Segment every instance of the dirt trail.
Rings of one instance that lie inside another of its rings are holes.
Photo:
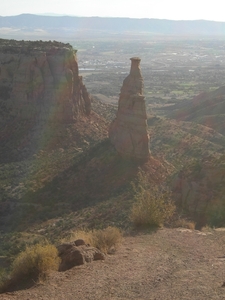
[[[99,261],[74,268],[63,273],[53,273],[46,283],[38,285],[30,289],[0,295],[0,300],[27,299],[50,299],[54,300],[71,299],[109,300],[142,299],[154,300],[217,299],[225,299],[225,287],[221,287],[225,279],[225,231],[200,232],[183,229],[163,229],[151,234],[139,235],[124,238],[122,245],[114,255],[109,255],[104,262]]]

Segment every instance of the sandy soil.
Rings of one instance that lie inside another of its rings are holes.
[[[150,234],[139,234],[129,237],[125,237],[122,244],[115,254],[107,256],[105,262],[99,261],[74,268],[65,272],[59,273],[53,273],[45,283],[37,285],[27,290],[22,290],[0,295],[0,299],[5,300],[22,299],[26,300],[41,299],[89,299],[93,300],[102,299],[119,300],[128,299],[168,300],[199,299],[225,299],[225,287],[222,286],[225,280],[225,231],[218,230],[203,232],[184,229],[162,229]]]

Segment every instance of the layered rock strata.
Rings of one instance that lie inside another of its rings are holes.
[[[119,154],[124,156],[138,159],[143,160],[148,160],[150,154],[149,147],[149,137],[147,131],[147,117],[144,97],[143,94],[143,79],[141,74],[140,65],[140,58],[134,57],[131,60],[131,66],[130,73],[123,82],[119,99],[117,115],[115,120],[111,124],[109,130],[109,137],[112,143],[115,147]]]
[[[68,123],[72,122],[81,115],[87,115],[90,113],[91,105],[90,97],[82,81],[82,77],[79,76],[76,52],[70,44],[65,44],[58,42],[44,42],[40,41],[36,42],[27,41],[0,40],[0,99],[2,108],[2,112],[5,116],[17,117],[20,121],[34,118],[45,119],[54,122]]]

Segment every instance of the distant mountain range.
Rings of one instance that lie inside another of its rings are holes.
[[[162,36],[164,35],[177,36],[210,36],[212,37],[225,36],[225,22],[219,22],[202,20],[188,21],[160,20],[162,19],[143,19],[121,18],[91,17],[59,16],[49,16],[26,14],[15,16],[0,17],[0,36],[4,38],[20,38],[29,39],[61,37],[68,38],[76,37],[77,34],[81,34],[87,36],[100,36],[108,34],[120,34],[118,35],[128,34],[135,35],[142,34]]]

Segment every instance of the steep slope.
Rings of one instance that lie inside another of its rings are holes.
[[[189,158],[185,157],[179,172],[174,176],[173,187],[177,201],[182,208],[187,212],[191,212],[194,217],[200,226],[207,223],[216,226],[224,226],[225,208],[224,188],[225,172],[224,164],[225,160],[225,146],[224,142],[225,126],[225,85],[213,91],[203,93],[188,101],[182,102],[168,108],[168,117],[172,118],[171,123],[180,124],[180,131],[185,127],[189,126],[189,133],[195,135],[194,139],[188,135],[184,138],[180,138],[176,141],[182,144],[182,152],[188,154]],[[174,154],[178,160],[179,159],[181,151],[176,147]],[[174,136],[179,137],[178,130],[175,130]]]
[[[160,160],[163,159],[174,166],[174,174],[169,178],[169,183],[178,207],[181,208],[181,212],[186,214],[196,221],[198,227],[208,224],[216,226],[220,226],[224,225],[225,207],[224,191],[225,167],[225,139],[224,135],[218,133],[214,130],[208,127],[191,122],[157,118],[153,117],[148,119],[151,141],[151,153]]]
[[[132,201],[131,191],[132,192],[130,183],[135,179],[139,170],[140,164],[127,160],[122,159],[111,145],[108,138],[97,143],[89,149],[82,149],[73,147],[66,149],[61,148],[51,152],[40,152],[31,160],[18,163],[2,165],[0,172],[1,176],[2,197],[1,208],[2,214],[0,220],[2,229],[8,230],[17,229],[24,230],[29,226],[36,223],[41,224],[44,220],[48,220],[58,218],[72,214],[69,218],[71,222],[70,227],[85,225],[93,227],[97,224],[101,226],[115,222],[126,227],[129,222],[129,212]],[[166,177],[170,174],[173,168],[164,161],[160,161],[151,157],[148,162],[141,167],[149,174],[149,180],[153,183],[159,184],[165,181]],[[87,208],[90,214],[89,216],[82,215]],[[61,234],[64,232],[61,227]]]
[[[212,128],[216,131],[221,132],[219,133],[225,134],[225,85],[216,90],[207,93],[203,93],[197,96],[193,100],[186,101],[169,108],[168,117],[173,118],[179,120],[195,122]]]
[[[70,45],[56,42],[19,42],[2,40],[0,85],[1,83],[2,125],[0,152],[0,222],[2,233],[0,237],[0,254],[12,256],[26,245],[18,240],[14,231],[25,231],[22,236],[36,236],[37,240],[45,237],[54,241],[62,237],[75,227],[82,227],[101,228],[115,223],[119,226],[125,228],[130,224],[129,215],[133,199],[131,195],[131,182],[136,179],[140,164],[131,160],[122,159],[117,153],[107,137],[109,123],[104,116],[112,120],[114,109],[93,99],[93,112],[90,106],[90,96],[87,92],[78,73],[78,68],[75,52]],[[142,166],[149,175],[149,181],[156,183],[163,183],[172,169],[167,163],[150,157],[148,163]],[[15,248],[15,241],[19,242]]]

